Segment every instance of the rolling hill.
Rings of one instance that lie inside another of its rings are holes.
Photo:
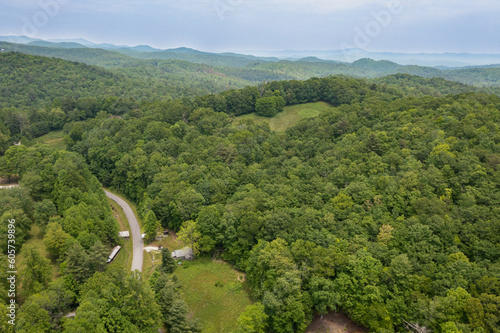
[[[361,59],[351,63],[325,61],[311,56],[297,61],[283,60],[272,58],[261,58],[230,53],[222,54],[207,53],[187,48],[158,51],[147,46],[107,50],[82,46],[73,42],[63,42],[59,44],[36,41],[29,44],[16,44],[5,42],[0,42],[3,52],[14,51],[35,55],[53,57],[100,66],[131,78],[161,84],[171,85],[176,84],[186,90],[192,89],[192,92],[175,93],[174,97],[187,97],[210,93],[215,93],[229,89],[241,88],[247,85],[254,85],[264,81],[295,79],[303,80],[313,77],[325,77],[331,75],[347,75],[357,77],[374,78],[397,74],[417,75],[426,78],[438,77],[479,87],[486,87],[485,91],[498,93],[500,84],[500,68],[494,67],[443,69],[412,65],[402,65],[386,60]],[[59,45],[59,47],[41,47],[32,44]]]
[[[174,61],[153,65],[137,67],[129,70],[122,69],[123,73],[87,64],[55,58],[36,56],[15,52],[0,52],[0,107],[14,107],[39,105],[66,96],[73,98],[99,96],[133,97],[137,100],[150,99],[166,99],[188,97],[207,94],[247,85],[249,81],[228,77],[221,73],[214,72],[209,66],[192,64],[185,62]],[[194,71],[193,66],[197,67]]]

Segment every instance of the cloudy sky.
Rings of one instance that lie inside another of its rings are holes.
[[[84,38],[94,42],[133,45],[147,44],[159,48],[170,48],[184,46],[209,51],[221,51],[335,50],[347,47],[357,47],[372,51],[405,52],[445,52],[500,53],[500,1],[494,0],[314,0],[0,0],[0,35],[27,35],[40,39],[59,38]]]

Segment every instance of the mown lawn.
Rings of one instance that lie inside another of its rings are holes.
[[[37,141],[51,146],[57,149],[62,149],[62,150],[66,149],[66,145],[64,142],[64,138],[65,134],[63,130],[53,131],[49,133],[38,138]]]
[[[251,304],[250,298],[246,290],[246,283],[244,282],[244,274],[235,270],[225,262],[219,261],[214,261],[210,258],[202,258],[189,262],[185,262],[176,269],[175,273],[178,277],[181,284],[183,296],[189,307],[193,317],[199,318],[204,333],[216,333],[233,332],[235,328],[238,317],[244,310],[246,306]]]
[[[271,118],[258,116],[258,115],[254,113],[235,117],[233,122],[236,124],[245,119],[250,119],[259,124],[265,122],[269,123],[271,130],[278,132],[283,132],[287,129],[298,124],[299,121],[304,118],[309,118],[318,116],[322,112],[333,109],[334,107],[327,103],[323,102],[317,102],[284,107],[284,111]]]

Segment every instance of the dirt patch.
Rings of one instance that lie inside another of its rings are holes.
[[[215,263],[222,264],[224,264],[226,263],[222,260],[220,259],[211,260]]]
[[[341,313],[336,313],[332,312],[324,315],[322,319],[320,315],[316,316],[306,331],[306,333],[366,333],[370,331],[368,329],[358,325],[351,320],[345,315]]]
[[[61,141],[65,139],[63,138],[57,138],[59,139],[54,139],[45,141],[46,144],[48,144]]]
[[[177,234],[173,231],[171,230],[165,229],[168,230],[169,233],[167,234],[175,241],[177,241]]]

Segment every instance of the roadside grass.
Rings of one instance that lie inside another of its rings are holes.
[[[127,271],[131,271],[132,258],[133,248],[133,244],[132,237],[128,239],[122,239],[123,244],[120,251],[116,257],[113,262],[116,262],[126,267]],[[113,215],[118,222],[120,227],[120,231],[128,230],[131,235],[131,230],[128,221],[122,208],[114,201],[108,198],[107,198],[110,205],[112,209]]]
[[[113,188],[104,188],[105,190],[114,194],[118,196],[126,202],[132,209],[138,221],[141,231],[143,226],[141,216],[138,214],[137,209],[134,203],[128,199],[121,193],[117,190]]]
[[[65,150],[66,149],[66,145],[64,142],[64,138],[65,134],[62,130],[58,130],[56,131],[52,131],[36,139],[38,143],[39,142],[44,143],[57,149]]]
[[[237,271],[228,264],[222,261],[214,261],[210,258],[200,258],[190,262],[184,261],[179,265],[175,272],[179,281],[182,285],[182,294],[190,309],[190,316],[198,318],[203,328],[202,333],[216,333],[233,332],[236,327],[236,323],[239,316],[244,310],[246,306],[252,303],[247,291],[246,282],[244,282],[244,273]]]
[[[268,122],[271,129],[276,132],[283,132],[287,129],[298,124],[301,119],[315,117],[325,111],[333,109],[334,107],[327,103],[323,102],[317,102],[315,103],[309,103],[290,106],[286,106],[283,112],[278,113],[276,116],[271,118],[259,116],[255,113],[239,116],[234,118],[233,123],[238,124],[241,120],[250,119],[254,121],[255,123],[260,124],[264,122]]]

